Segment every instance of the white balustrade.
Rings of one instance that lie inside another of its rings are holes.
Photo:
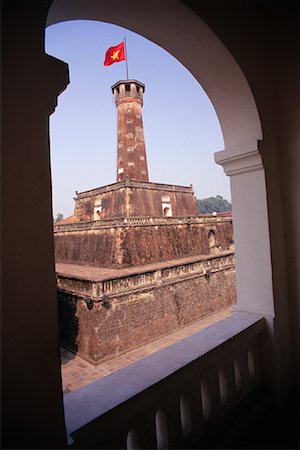
[[[204,439],[208,432],[235,409],[247,396],[247,405],[253,393],[253,407],[255,407],[255,393],[261,385],[260,354],[260,340],[264,325],[263,317],[250,313],[234,313],[232,316],[175,344],[145,358],[79,390],[65,395],[65,408],[67,429],[74,442],[74,447],[83,448],[88,444],[95,448],[108,448],[109,444],[116,448],[138,449],[149,448],[165,449],[170,448],[192,448]]]

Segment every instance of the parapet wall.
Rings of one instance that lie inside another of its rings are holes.
[[[233,240],[231,216],[227,216],[207,219],[195,216],[180,218],[171,217],[145,218],[128,218],[90,222],[85,222],[55,226],[55,256],[56,262],[103,267],[128,267],[187,257],[200,254],[205,255],[231,249]],[[209,233],[213,233],[213,243],[209,239]]]
[[[209,256],[178,264],[140,272],[135,269],[132,274],[120,274],[119,278],[110,278],[87,280],[57,272],[60,325],[62,345],[93,363],[97,363],[102,360],[112,358],[155,339],[236,302],[235,271],[235,261],[233,252],[225,252],[217,256]]]
[[[192,187],[188,187],[131,180],[125,181],[76,194],[74,216],[76,221],[88,221],[112,218],[143,216],[163,216],[165,207],[169,207],[169,214],[175,216],[188,216],[197,214],[196,200],[193,191]],[[96,214],[97,210],[99,215]]]

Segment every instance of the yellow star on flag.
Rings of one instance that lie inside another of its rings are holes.
[[[114,61],[119,58],[119,54],[120,50],[118,50],[114,52],[111,56],[112,60]]]
[[[109,66],[117,62],[122,62],[120,61],[126,60],[125,49],[124,41],[121,42],[121,43],[115,46],[109,48],[106,53],[104,62],[104,66]]]

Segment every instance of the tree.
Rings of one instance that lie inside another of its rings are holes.
[[[200,214],[207,214],[215,212],[227,212],[231,211],[232,207],[231,203],[229,202],[221,196],[217,195],[216,197],[210,197],[202,199],[197,199],[197,204],[198,210]]]
[[[55,218],[55,223],[59,222],[59,221],[63,220],[64,216],[62,215],[64,214],[58,213],[56,219]]]

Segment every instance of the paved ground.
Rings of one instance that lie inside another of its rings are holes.
[[[96,366],[73,354],[63,349],[61,351],[62,373],[63,389],[65,393],[76,390],[85,385],[90,383],[95,380],[103,377],[144,357],[175,343],[175,342],[195,333],[204,328],[230,315],[233,307],[229,307],[210,315],[192,324],[156,340],[139,348],[111,360],[101,363]]]

